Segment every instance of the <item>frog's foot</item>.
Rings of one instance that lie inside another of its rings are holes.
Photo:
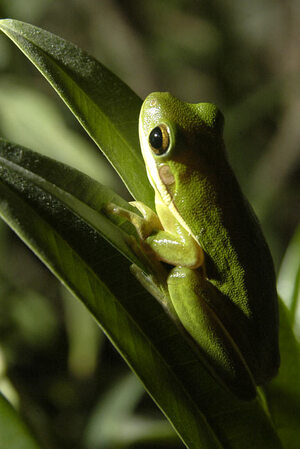
[[[107,212],[124,218],[133,224],[140,238],[144,240],[155,231],[163,228],[160,222],[158,217],[153,210],[139,201],[134,201],[129,203],[138,209],[142,213],[142,217],[137,213],[128,210],[117,205],[113,203],[107,204],[106,209]]]
[[[169,311],[171,306],[173,311],[172,303],[170,300],[167,287],[166,281],[167,277],[167,273],[165,273],[164,280],[166,282],[159,282],[155,276],[146,273],[142,270],[136,265],[131,265],[130,270],[136,278],[148,292],[160,302],[163,306],[165,308]]]
[[[129,204],[138,209],[141,214],[146,221],[152,224],[153,230],[162,230],[163,228],[161,223],[157,215],[150,207],[146,206],[143,202],[139,201],[131,201]]]

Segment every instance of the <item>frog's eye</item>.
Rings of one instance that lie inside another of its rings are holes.
[[[153,152],[157,155],[161,155],[163,154],[168,150],[170,141],[169,136],[169,131],[165,124],[161,124],[153,129],[150,133],[149,136],[149,143]]]

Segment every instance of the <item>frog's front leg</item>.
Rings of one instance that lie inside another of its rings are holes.
[[[202,249],[188,233],[178,223],[176,232],[163,231],[158,231],[150,236],[145,240],[155,254],[158,260],[162,261],[175,266],[186,266],[194,269],[203,265],[204,259],[204,254]]]
[[[191,269],[186,267],[176,267],[172,269],[167,281],[170,297],[174,308],[182,325],[196,343],[196,350],[200,351],[204,356],[203,360],[208,362],[207,367],[233,391],[240,397],[247,400],[254,398],[256,394],[255,383],[248,367],[240,351],[227,330],[224,326],[212,307],[210,306],[214,301],[214,296],[221,295],[203,276],[200,271]],[[216,298],[216,303],[220,302],[221,298]]]
[[[151,247],[146,241],[148,236],[159,232],[163,229],[160,221],[156,213],[150,208],[140,201],[134,201],[129,203],[137,208],[143,216],[110,202],[106,207],[106,212],[124,218],[130,222],[135,228],[139,237],[138,241],[132,237],[128,242],[131,248],[141,261],[148,267],[148,271],[145,272],[135,265],[131,265],[131,271],[138,280],[163,306],[167,308],[169,313],[176,318],[176,314],[173,310],[173,306],[169,298],[166,281],[168,274],[168,270],[160,263],[159,259]]]
[[[142,216],[134,212],[128,210],[117,205],[113,203],[109,203],[106,207],[107,212],[120,216],[126,219],[133,224],[141,240],[144,240],[155,231],[162,230],[163,228],[159,219],[156,213],[150,208],[143,203],[139,201],[133,201],[128,204],[130,204],[138,209],[142,215]]]

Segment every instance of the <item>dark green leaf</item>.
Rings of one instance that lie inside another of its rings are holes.
[[[4,140],[0,139],[1,150],[0,155],[2,170],[1,176],[8,182],[18,184],[26,180],[31,183],[40,188],[40,196],[37,200],[39,204],[47,202],[48,198],[53,197],[74,209],[78,215],[78,219],[84,215],[86,221],[98,231],[113,245],[132,262],[143,268],[143,266],[132,251],[127,243],[128,237],[127,232],[133,233],[133,228],[130,229],[131,225],[121,220],[116,220],[119,224],[119,226],[114,225],[107,217],[103,211],[106,205],[111,202],[125,208],[130,209],[129,204],[116,194],[106,187],[77,171],[65,165],[20,147],[13,146]],[[10,173],[14,173],[14,178],[10,179]],[[53,205],[53,216],[55,216],[55,205]],[[69,190],[72,185],[72,191]]]
[[[19,21],[3,18],[0,22],[0,28],[23,52],[40,71],[69,107],[85,129],[94,140],[115,168],[134,197],[153,207],[153,192],[147,179],[144,163],[139,149],[138,134],[138,117],[141,104],[141,100],[128,86],[96,60],[74,45],[48,32],[34,26]]]
[[[300,387],[299,379],[300,375],[300,347],[291,329],[289,318],[289,311],[281,300],[280,304],[280,344],[281,364],[278,376],[267,386],[267,399],[270,412],[275,426],[285,449],[298,449],[300,446]]]
[[[300,300],[300,227],[298,227],[286,251],[280,270],[278,278],[278,291],[283,299],[280,303],[280,344],[281,364],[278,376],[270,383],[267,389],[267,398],[271,415],[285,448],[290,449],[298,449],[300,442],[300,385],[299,381],[300,369],[300,348],[299,344],[300,332],[299,314]]]
[[[148,392],[168,418],[188,448],[193,449],[205,448],[248,449],[258,448],[279,449],[281,445],[259,397],[251,402],[240,401],[220,386],[209,374],[175,324],[164,311],[157,301],[143,290],[134,278],[130,277],[129,262],[102,238],[99,233],[109,233],[104,218],[99,212],[109,196],[102,186],[76,171],[27,150],[2,142],[0,152],[0,214],[5,220],[45,263],[89,309],[120,353],[142,381]],[[126,242],[119,234],[120,239],[126,248]]]

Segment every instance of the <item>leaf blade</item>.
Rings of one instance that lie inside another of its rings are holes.
[[[148,182],[145,168],[139,148],[137,126],[141,100],[136,94],[117,77],[92,57],[76,46],[46,31],[26,23],[10,19],[1,19],[0,28],[20,49],[38,69],[44,76],[71,110],[82,125],[113,165],[134,197],[153,207],[153,192]]]
[[[135,368],[137,357],[140,362],[140,367],[149,368],[149,360],[156,359],[156,365],[162,377],[172,377],[173,384],[177,382],[167,366],[160,356],[154,355],[155,349],[147,344],[147,337],[142,334],[132,318],[123,307],[119,307],[117,299],[110,290],[95,273],[94,268],[86,264],[78,253],[73,251],[72,245],[76,239],[74,235],[72,244],[66,242],[70,229],[62,237],[57,233],[56,229],[44,221],[41,212],[38,213],[18,196],[13,189],[9,189],[6,183],[0,182],[0,214],[13,229],[44,262],[58,278],[62,280],[73,294],[82,300],[93,314],[99,320],[99,309],[101,309],[100,322],[103,330],[131,367]],[[185,421],[181,416],[186,429],[192,429],[197,445],[192,447],[199,447],[200,442],[204,441],[208,448],[212,449],[218,447],[213,434],[208,425],[204,424],[198,429],[199,422],[203,420],[202,414],[197,409],[190,398],[186,397],[182,391],[182,402],[188,402],[187,410],[195,408],[194,413],[189,412],[189,419]],[[137,369],[140,379],[148,386],[148,390],[160,389],[160,385],[149,385],[149,379],[145,381],[143,371]],[[124,343],[122,336],[123,332],[129,336],[129,344]],[[128,263],[118,270],[128,270]],[[28,186],[28,196],[33,194],[29,185]],[[101,307],[98,305],[101,298]],[[148,345],[148,350],[144,350]],[[199,417],[195,421],[195,416]]]
[[[40,447],[31,434],[30,430],[26,426],[17,412],[7,400],[0,392],[0,449],[12,448],[29,449],[40,449]]]
[[[289,317],[296,336],[300,340],[300,259],[299,255],[300,251],[300,226],[299,224],[290,242],[283,259],[278,276],[278,291],[289,311]]]
[[[285,303],[280,298],[279,302],[280,314],[280,343],[281,365],[279,371],[278,376],[269,383],[266,390],[268,406],[275,426],[285,448],[292,449],[298,449],[300,441],[300,430],[299,426],[300,414],[300,388],[299,384],[300,362],[300,350],[299,343],[296,338],[290,325],[290,316],[289,311]]]
[[[239,401],[215,382],[196,356],[173,322],[154,299],[144,291],[135,279],[129,279],[129,262],[102,239],[81,210],[76,212],[76,203],[66,203],[63,195],[55,196],[56,190],[44,192],[42,183],[34,184],[36,177],[28,175],[30,160],[39,176],[46,177],[46,165],[34,163],[34,159],[48,160],[43,157],[21,148],[11,146],[9,157],[6,144],[0,142],[0,154],[2,158],[14,158],[15,164],[6,165],[0,172],[0,214],[6,221],[68,288],[85,303],[112,342],[138,376],[151,396],[168,418],[189,449],[210,448],[238,449],[243,445],[244,449],[259,447],[277,449],[281,446],[268,417],[258,399],[247,403]],[[70,192],[78,189],[78,173],[74,172],[75,184],[71,185],[71,179],[57,181],[60,189],[67,184]],[[81,191],[81,199],[91,205],[95,199],[93,187],[90,191],[86,188]],[[49,165],[48,182],[53,182],[53,168],[56,163],[52,161]],[[66,174],[58,168],[55,173],[56,180]],[[111,266],[117,264],[117,280],[112,274]],[[10,175],[5,174],[5,170],[10,170]]]

